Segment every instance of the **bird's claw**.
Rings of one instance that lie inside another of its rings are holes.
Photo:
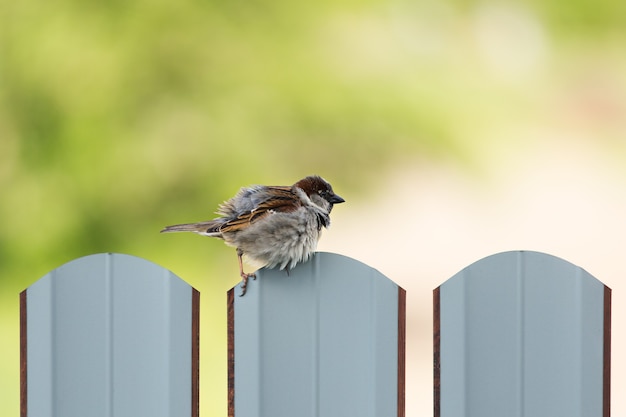
[[[241,296],[245,295],[247,288],[248,279],[253,277],[253,280],[256,280],[256,275],[253,273],[245,273],[241,273],[242,280],[241,284],[242,292],[240,295]]]

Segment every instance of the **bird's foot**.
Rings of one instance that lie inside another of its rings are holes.
[[[242,280],[241,284],[242,292],[240,295],[241,296],[245,295],[247,288],[248,279],[253,277],[253,280],[256,280],[256,274],[252,273],[246,273],[242,272],[241,274]]]

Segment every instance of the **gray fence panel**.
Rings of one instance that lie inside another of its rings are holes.
[[[440,367],[439,390],[435,415],[445,417],[475,416],[480,417],[552,417],[556,416],[583,417],[607,415],[608,381],[607,369],[609,345],[610,290],[582,269],[558,258],[541,253],[520,251],[497,254],[470,265],[439,287],[435,329],[439,328],[439,344],[435,346],[436,362]]]
[[[231,383],[231,414],[240,417],[313,417],[348,416],[371,417],[403,415],[404,369],[399,370],[399,364],[404,364],[403,313],[404,291],[377,271],[359,262],[342,256],[319,252],[312,260],[295,268],[288,276],[285,271],[260,270],[256,281],[250,281],[246,295],[238,298],[239,286],[229,292],[229,299],[232,304],[233,358],[229,372],[234,379]]]
[[[168,271],[152,263],[132,256],[116,254],[97,254],[75,260],[49,273],[22,293],[26,300],[21,304],[26,310],[26,335],[22,343],[26,344],[22,413],[31,417],[48,416],[69,417],[108,416],[197,416],[197,316],[198,292]]]

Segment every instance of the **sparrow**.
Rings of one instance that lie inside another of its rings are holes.
[[[307,261],[314,252],[321,236],[322,228],[330,227],[330,214],[334,205],[345,202],[343,198],[335,194],[330,184],[320,176],[314,175],[302,179],[291,186],[273,186],[257,185],[241,188],[235,196],[221,204],[216,213],[220,217],[207,221],[167,226],[160,232],[191,232],[206,236],[222,239],[229,246],[236,248],[242,285],[241,297],[245,294],[249,277],[256,280],[256,274],[243,272],[243,256],[260,265],[271,268],[279,266],[281,270],[287,268],[287,274],[297,263]]]

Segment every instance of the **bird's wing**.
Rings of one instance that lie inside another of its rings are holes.
[[[265,187],[264,193],[254,193],[251,197],[255,204],[253,209],[238,214],[237,217],[227,222],[220,227],[220,232],[231,232],[239,230],[250,224],[255,222],[270,214],[280,212],[282,213],[296,211],[302,204],[299,198],[291,191],[291,187],[273,186]]]

